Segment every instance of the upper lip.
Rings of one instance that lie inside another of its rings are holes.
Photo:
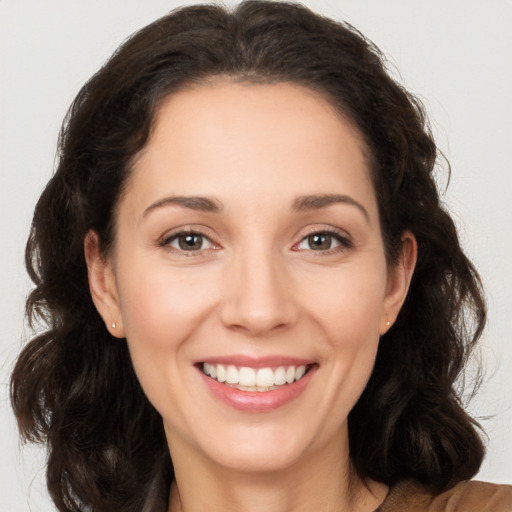
[[[239,354],[237,355],[213,356],[198,361],[197,364],[203,363],[214,364],[232,365],[239,367],[248,367],[257,369],[260,368],[286,366],[298,366],[315,364],[315,361],[306,359],[288,356],[274,356],[256,357]]]

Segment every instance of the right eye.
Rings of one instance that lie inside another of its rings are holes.
[[[206,236],[200,233],[192,232],[180,232],[174,234],[162,241],[161,245],[170,247],[176,250],[190,252],[195,252],[203,250],[212,249],[215,245]]]

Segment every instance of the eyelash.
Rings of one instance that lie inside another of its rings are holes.
[[[312,253],[317,253],[316,256],[323,256],[345,251],[345,250],[353,248],[354,244],[348,237],[333,229],[316,229],[304,235],[299,242],[294,245],[292,250],[299,251],[306,250]],[[216,248],[216,244],[206,235],[199,231],[191,229],[184,229],[180,231],[164,237],[159,241],[159,246],[179,253],[188,257],[201,255],[210,248],[193,250],[189,250],[172,247],[170,244],[182,237],[189,236],[196,236],[201,238],[203,242],[207,241]],[[318,236],[327,236],[339,243],[336,247],[323,250],[305,249],[297,249],[298,246],[307,241],[307,239],[315,235]]]
[[[209,249],[188,250],[172,247],[170,244],[175,241],[180,239],[181,237],[190,236],[195,236],[200,237],[203,241],[207,241],[213,246],[215,246],[214,242],[212,242],[210,238],[203,233],[199,231],[191,229],[183,229],[178,232],[173,233],[170,235],[165,236],[160,240],[159,245],[160,246],[179,253],[187,257],[196,256],[204,253],[202,252]]]
[[[313,236],[321,236],[321,235],[329,237],[340,244],[336,247],[323,250],[304,249],[312,253],[316,253],[315,256],[326,256],[345,251],[354,247],[353,243],[349,237],[334,229],[316,229],[306,234],[299,242],[293,246],[296,247],[307,241],[307,239]],[[294,249],[299,251],[302,249]]]

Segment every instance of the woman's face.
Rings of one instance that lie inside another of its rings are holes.
[[[119,206],[115,249],[110,259],[103,264],[92,246],[87,249],[92,293],[107,325],[116,322],[115,336],[126,336],[134,367],[146,395],[162,416],[171,451],[190,454],[229,468],[251,470],[284,468],[326,450],[343,449],[347,442],[347,416],[369,380],[380,337],[394,320],[406,293],[412,265],[387,268],[381,236],[377,205],[364,144],[357,130],[316,93],[290,84],[260,85],[220,82],[173,94],[159,108],[154,132],[137,161]],[[415,245],[412,236],[404,235],[404,247]]]

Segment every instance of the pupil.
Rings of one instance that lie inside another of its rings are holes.
[[[309,237],[309,243],[311,248],[318,250],[326,250],[330,248],[331,244],[331,239],[329,235],[323,234],[314,234]]]
[[[183,236],[179,238],[179,244],[181,249],[186,250],[197,250],[201,249],[202,243],[202,239],[200,235],[190,234]]]

